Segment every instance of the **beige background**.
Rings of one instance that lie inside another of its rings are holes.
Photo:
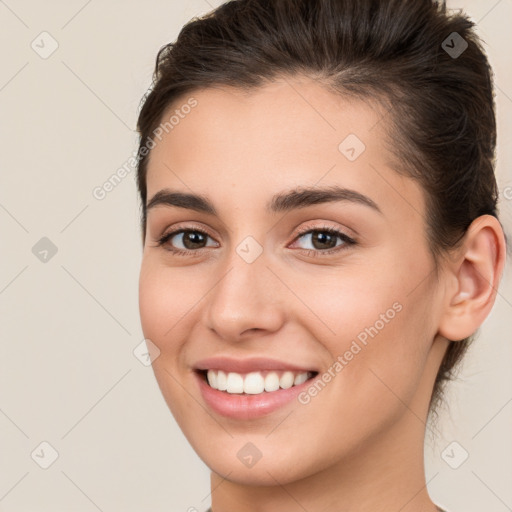
[[[133,171],[101,201],[92,193],[132,157],[137,138],[134,130],[139,102],[149,84],[158,48],[176,37],[181,26],[194,15],[200,14],[221,3],[202,0],[153,2],[81,0],[48,2],[0,0],[0,89],[1,129],[0,220],[1,237],[0,292],[0,511],[204,511],[209,505],[209,472],[185,440],[164,403],[150,367],[144,366],[132,353],[143,339],[138,313],[138,273],[141,257],[138,202]],[[504,512],[512,510],[512,346],[511,342],[512,282],[509,264],[494,308],[467,360],[458,383],[452,386],[450,408],[441,415],[442,436],[434,443],[426,443],[427,485],[433,498],[453,512]],[[499,132],[498,177],[502,195],[501,214],[508,233],[512,233],[512,156],[512,93],[511,38],[512,0],[456,0],[450,5],[464,8],[478,24],[496,74]],[[46,236],[57,248],[57,254],[44,253]],[[460,461],[465,449],[470,456],[457,470],[449,466]],[[53,449],[59,456],[46,470],[39,466],[50,463]],[[52,49],[52,44],[59,46],[47,59],[39,55]]]

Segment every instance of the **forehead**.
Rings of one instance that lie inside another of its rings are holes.
[[[161,120],[162,132],[150,154],[147,177],[148,200],[158,191],[166,187],[188,188],[208,196],[217,195],[219,199],[234,200],[232,193],[235,189],[240,205],[246,206],[257,201],[266,202],[269,195],[290,186],[319,184],[326,185],[334,184],[358,190],[374,197],[376,202],[390,199],[391,189],[395,189],[395,194],[413,196],[421,203],[421,197],[415,183],[394,172],[386,134],[389,127],[385,108],[376,101],[365,101],[335,94],[313,80],[302,78],[284,78],[257,88],[246,91],[230,87],[214,87],[198,90],[180,98],[164,113]]]
[[[302,78],[282,78],[263,86],[246,90],[223,86],[215,86],[195,91],[174,101],[162,115],[160,132],[165,143],[159,145],[152,153],[153,158],[169,156],[172,149],[176,159],[193,149],[224,146],[231,146],[230,154],[238,156],[239,152],[234,147],[257,154],[262,146],[271,151],[273,157],[283,154],[290,160],[292,152],[299,157],[305,153],[338,151],[338,144],[351,132],[367,145],[371,141],[373,147],[382,142],[382,127],[380,123],[384,110],[378,102],[345,97],[330,92],[314,80]],[[193,101],[195,107],[188,106]],[[300,144],[307,140],[309,144]]]

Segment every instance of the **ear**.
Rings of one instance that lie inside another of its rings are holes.
[[[456,256],[449,264],[449,272],[453,278],[452,285],[446,287],[445,305],[439,327],[439,334],[452,341],[459,341],[472,335],[482,324],[492,309],[505,263],[506,253],[506,243],[502,227],[497,218],[490,215],[483,215],[474,220],[467,231],[460,249],[456,251]]]

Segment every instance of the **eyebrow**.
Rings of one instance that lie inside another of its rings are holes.
[[[286,212],[318,204],[345,201],[364,205],[382,214],[382,212],[376,203],[370,198],[354,190],[336,186],[331,186],[322,188],[316,187],[306,188],[300,187],[276,194],[266,205],[266,211],[270,213]],[[146,212],[159,205],[177,207],[217,216],[218,212],[213,204],[207,197],[196,194],[172,191],[166,188],[159,191],[150,199],[146,206]]]

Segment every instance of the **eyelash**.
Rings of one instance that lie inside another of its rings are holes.
[[[324,256],[339,252],[346,249],[350,246],[357,245],[357,242],[346,234],[328,226],[321,226],[323,227],[308,228],[298,233],[293,242],[305,235],[317,232],[326,233],[336,236],[344,242],[343,244],[326,250],[304,249],[298,249],[308,256],[316,257],[320,255]],[[163,247],[166,242],[176,235],[182,233],[200,233],[205,236],[212,238],[206,231],[195,227],[190,229],[183,228],[165,234],[158,239],[156,246]],[[171,247],[166,249],[177,256],[201,256],[206,247],[194,250],[185,250]]]

